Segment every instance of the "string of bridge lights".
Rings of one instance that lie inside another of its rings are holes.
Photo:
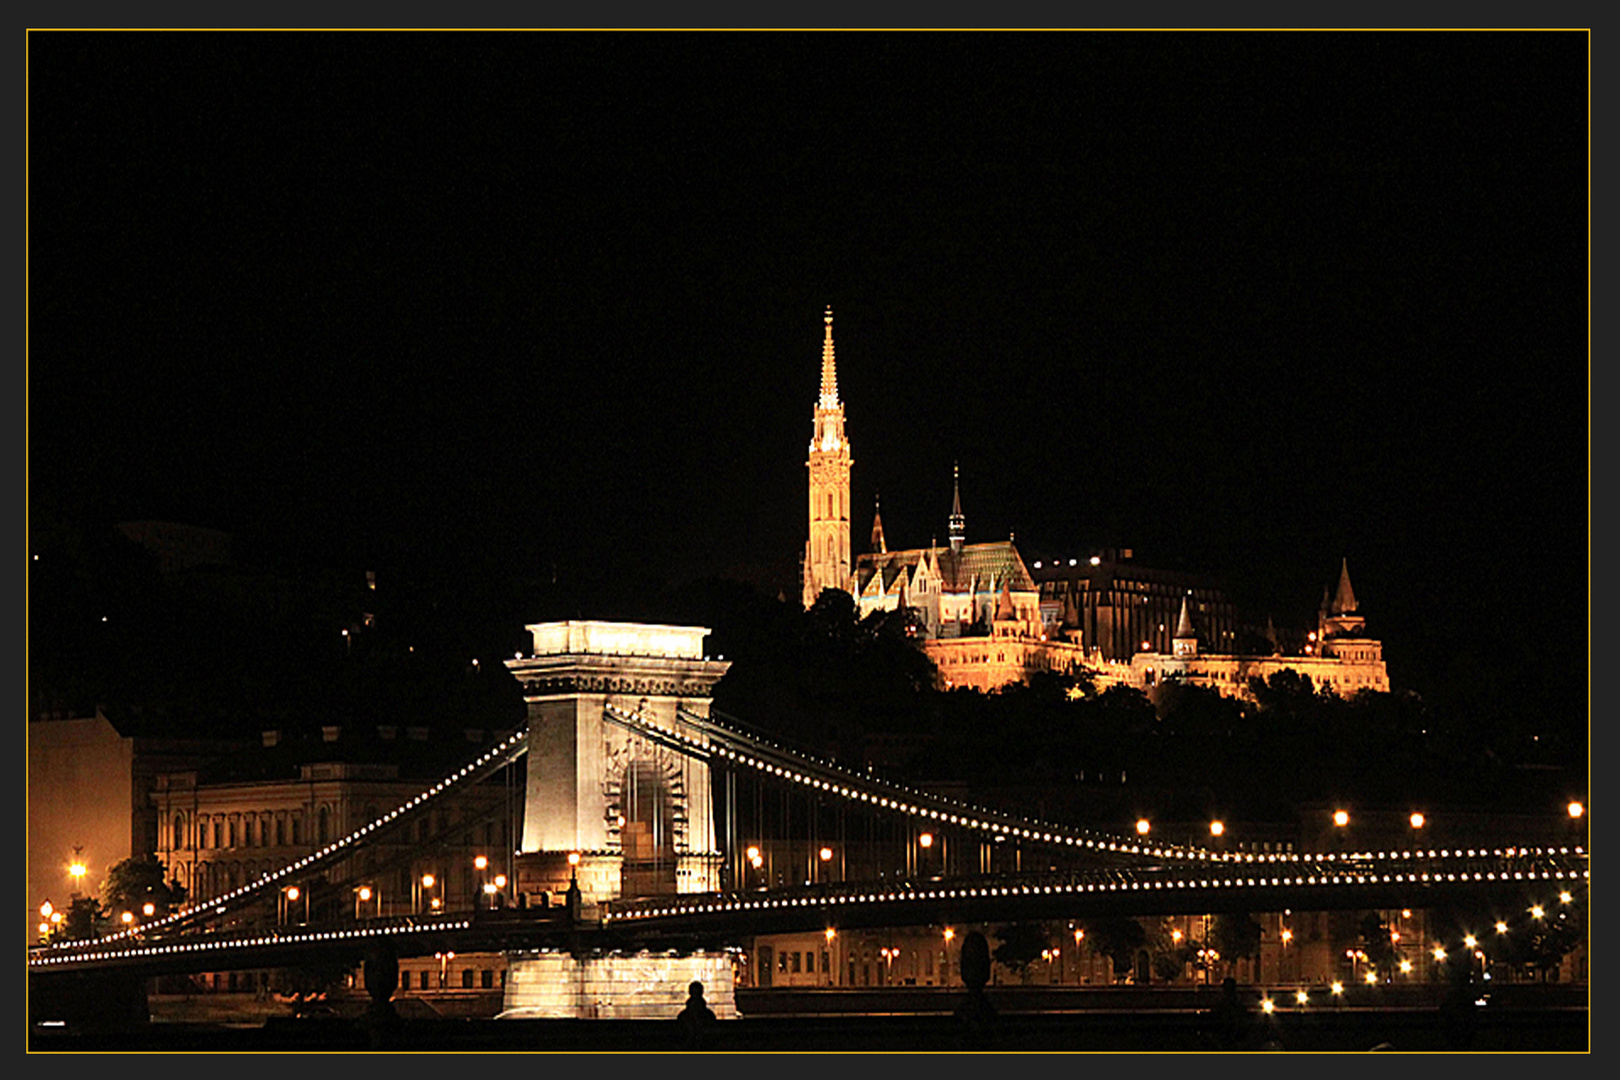
[[[605,702],[604,716],[705,760],[719,758],[815,790],[917,818],[1005,837],[1129,855],[1229,863],[1352,864],[1390,860],[1539,856],[1555,854],[1552,848],[1450,849],[1360,853],[1224,852],[1174,845],[1145,846],[1122,837],[1057,826],[1043,821],[1014,818],[960,801],[860,775],[834,763],[817,759],[680,708],[677,713],[697,725],[713,728],[730,737],[766,745],[789,765],[783,766],[736,747],[700,741],[684,733],[657,725],[638,715]],[[232,904],[343,853],[348,848],[476,775],[499,759],[524,752],[530,730],[525,726],[405,803],[317,851],[216,898],[149,923],[130,927],[90,942],[59,942],[46,947],[38,962],[69,952],[72,959],[84,959],[84,949],[125,939],[206,914],[223,915]],[[1329,884],[1380,878],[1354,870],[1322,879],[1270,878],[1269,884]],[[1445,875],[1382,875],[1383,882],[1459,881],[1457,873]],[[733,906],[702,910],[743,910],[750,906],[789,903],[784,900],[731,902]],[[990,895],[982,890],[949,890],[937,899]],[[866,900],[926,898],[908,892],[870,895]],[[1583,847],[1555,849],[1558,855],[1586,856]],[[1472,881],[1507,880],[1507,875],[1475,874]],[[811,775],[811,768],[843,778],[841,782]],[[1101,889],[1140,888],[1140,883],[1113,883]],[[643,918],[645,913],[609,913],[608,918]],[[1263,878],[1247,879],[1250,885],[1269,883]],[[838,903],[854,902],[848,897],[827,900]],[[1097,891],[1101,887],[1091,883],[1084,891]],[[1528,879],[1516,871],[1514,880]]]
[[[1061,895],[1189,890],[1196,889],[1338,886],[1359,886],[1383,884],[1426,884],[1510,881],[1588,881],[1589,871],[1532,868],[1510,872],[1434,872],[1380,874],[1351,869],[1297,877],[1231,877],[1209,876],[1137,881],[1076,881],[995,885],[917,887],[900,885],[881,890],[855,888],[847,892],[819,891],[812,895],[764,897],[703,897],[613,902],[603,914],[603,924],[683,916],[806,908],[823,909],[862,904],[976,900]],[[1562,892],[1560,902],[1568,903],[1568,892]]]
[[[656,732],[711,760],[716,756],[801,785],[904,814],[998,835],[1125,854],[1232,863],[1319,863],[1325,861],[1371,861],[1389,858],[1442,858],[1487,856],[1487,849],[1436,849],[1395,852],[1323,853],[1279,852],[1218,852],[1205,848],[1170,845],[1146,847],[1125,838],[1059,826],[1044,821],[1020,819],[901,785],[861,776],[844,767],[791,750],[769,740],[739,732],[713,720],[678,709],[678,713],[696,724],[713,726],[731,735],[768,745],[783,758],[805,764],[784,767],[741,750],[712,743],[702,743],[688,735],[653,724],[645,718],[607,704],[605,708],[629,725]],[[824,770],[847,778],[842,784],[810,775],[809,769]],[[1497,857],[1512,856],[1532,849],[1511,847],[1488,852]],[[1583,848],[1557,848],[1557,853],[1584,855]],[[906,793],[902,798],[877,794],[886,788]],[[922,803],[944,804],[957,810],[940,810]],[[1553,849],[1534,848],[1535,853],[1553,854]]]
[[[91,962],[212,952],[219,950],[289,945],[465,930],[472,928],[471,919],[462,918],[426,925],[417,923],[382,927],[361,927],[329,931],[300,931],[247,935],[239,937],[215,937],[208,940],[107,948],[90,951],[79,950],[69,955],[47,955],[31,956],[28,962],[30,967],[43,967],[69,963],[78,964]],[[104,944],[113,939],[107,938],[96,944]]]
[[[154,921],[120,930],[87,943],[83,941],[52,943],[46,951],[76,952],[92,944],[112,942],[160,929],[178,922],[209,914],[224,915],[229,905],[265,889],[279,881],[292,877],[342,853],[368,836],[451,789],[526,743],[529,728],[525,727],[513,733],[469,763],[421,792],[400,806],[320,849],[277,870],[263,874],[251,882],[212,899]]]
[[[719,757],[803,786],[899,813],[1000,836],[1158,858],[1219,859],[1224,855],[1204,849],[1168,845],[1146,846],[1123,837],[1018,818],[900,784],[863,777],[842,766],[793,751],[767,739],[744,733],[682,709],[677,711],[695,723],[711,725],[730,735],[769,746],[773,752],[792,763],[785,767],[729,746],[701,743],[680,732],[668,732],[707,757]],[[641,726],[654,727],[645,719],[607,705],[608,709]],[[842,783],[810,775],[811,769],[825,771],[844,778]],[[951,808],[943,810],[925,803],[939,804]]]

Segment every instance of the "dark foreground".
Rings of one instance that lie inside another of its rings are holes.
[[[1043,1051],[1050,1052],[1369,1051],[1505,1051],[1582,1052],[1591,1048],[1587,1008],[1563,1007],[1485,1009],[1462,1020],[1433,1009],[1356,1009],[1247,1016],[1239,1025],[1221,1026],[1205,1013],[1089,1010],[1062,1014],[1002,1013],[972,1026],[952,1015],[892,1015],[750,1016],[718,1023],[695,1035],[677,1021],[580,1020],[415,1020],[384,1024],[344,1018],[305,1019],[273,1018],[260,1027],[234,1028],[214,1025],[166,1024],[99,1032],[35,1027],[30,1034],[30,1051],[47,1052],[555,1052],[878,1052],[934,1053]]]

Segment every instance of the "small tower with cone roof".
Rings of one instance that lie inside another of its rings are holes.
[[[886,554],[887,550],[881,518],[881,512],[880,497],[874,497],[874,515],[870,546],[872,552],[878,554]]]
[[[1337,587],[1330,599],[1326,590],[1319,619],[1319,637],[1324,643],[1335,637],[1362,637],[1365,632],[1365,619],[1360,615],[1348,574],[1346,557],[1342,562]]]
[[[1177,658],[1195,658],[1198,654],[1198,638],[1192,622],[1188,597],[1183,595],[1177,627],[1172,642],[1172,653]]]

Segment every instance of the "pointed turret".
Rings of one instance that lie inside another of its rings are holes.
[[[1017,619],[1017,611],[1012,599],[1009,582],[1003,580],[994,617],[996,621],[1008,621]]]
[[[871,549],[874,553],[881,554],[887,553],[887,549],[881,519],[880,497],[875,497],[874,518],[871,537]]]
[[[1365,632],[1365,618],[1358,613],[1358,605],[1348,577],[1347,558],[1341,562],[1341,571],[1336,589],[1330,597],[1325,587],[1319,626],[1319,636],[1325,655],[1331,654],[1333,650],[1329,642],[1334,638],[1363,636]]]
[[[1337,615],[1349,614],[1357,612],[1357,605],[1348,574],[1346,557],[1341,564],[1341,572],[1335,594],[1330,609],[1330,614]]]
[[[953,552],[959,554],[963,545],[965,534],[965,520],[961,507],[959,488],[959,466],[953,463],[953,500],[952,509],[949,520],[949,530],[950,546]]]
[[[1173,655],[1177,657],[1192,657],[1197,655],[1197,635],[1192,622],[1188,597],[1184,594],[1177,626],[1172,643]]]

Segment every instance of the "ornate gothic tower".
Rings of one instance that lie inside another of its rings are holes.
[[[803,578],[803,605],[809,609],[825,588],[848,589],[851,569],[849,496],[852,460],[844,429],[844,409],[838,397],[831,308],[826,309],[820,392],[814,414],[814,430],[807,463],[809,474],[809,536],[805,552]]]

